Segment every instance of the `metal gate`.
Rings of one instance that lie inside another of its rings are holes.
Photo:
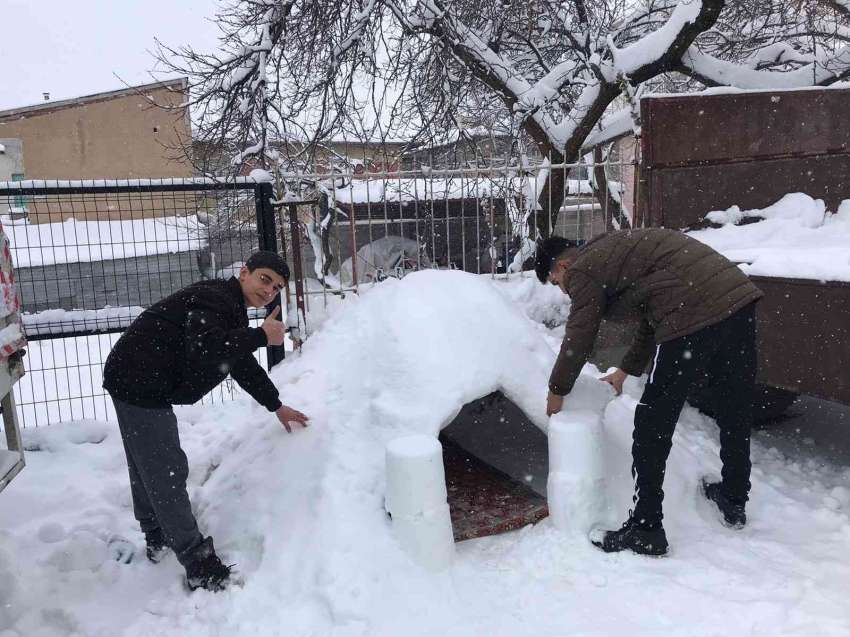
[[[20,420],[24,427],[90,418],[107,419],[112,406],[101,386],[103,363],[112,345],[135,317],[147,307],[190,283],[211,278],[229,278],[254,250],[278,250],[272,184],[249,179],[183,179],[95,181],[31,181],[0,183],[0,199],[25,203],[9,210],[25,210],[27,215],[4,217],[4,230],[10,237],[22,318],[30,345],[25,361],[27,374],[15,389]],[[237,389],[227,380],[204,401],[228,400]],[[282,348],[259,352],[262,363],[275,362],[283,357]],[[255,325],[265,314],[265,310],[250,311]]]

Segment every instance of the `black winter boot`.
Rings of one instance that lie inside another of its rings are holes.
[[[154,564],[158,563],[165,557],[168,547],[164,537],[163,531],[159,528],[145,533],[146,549],[146,555],[148,560]]]
[[[745,504],[733,501],[728,498],[723,491],[721,482],[709,482],[708,478],[703,477],[701,481],[701,492],[705,498],[714,504],[722,515],[724,525],[732,529],[741,529],[745,526],[746,522]]]
[[[225,589],[230,582],[230,578],[232,565],[224,566],[215,553],[212,538],[208,536],[193,554],[190,562],[185,565],[186,571],[188,588],[193,591],[200,587],[215,592]]]
[[[666,555],[668,551],[668,542],[662,525],[651,528],[642,525],[630,512],[630,516],[620,530],[605,531],[601,539],[591,541],[596,547],[607,553],[628,550],[640,555],[659,557]]]

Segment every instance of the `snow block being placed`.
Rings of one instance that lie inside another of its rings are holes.
[[[421,434],[399,438],[390,442],[386,448],[386,493],[385,506],[392,519],[393,532],[405,552],[418,564],[431,571],[441,570],[451,564],[455,551],[453,532],[447,497],[442,445],[433,437]]]
[[[548,430],[549,448],[549,475],[547,483],[547,493],[550,515],[556,528],[570,535],[583,536],[604,519],[606,503],[604,452],[604,434],[601,414],[595,411],[573,410],[555,414],[550,418]]]

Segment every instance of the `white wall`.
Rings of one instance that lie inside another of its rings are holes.
[[[12,181],[12,174],[24,174],[22,140],[18,138],[4,138],[0,137],[0,143],[3,147],[3,152],[0,152],[0,182],[5,181]],[[12,198],[4,197],[0,197],[0,214],[11,214],[16,215],[25,214],[25,210]],[[0,134],[2,134],[2,125],[0,125]]]
[[[22,143],[21,139],[15,138],[4,138],[0,137],[0,145],[5,146],[5,152],[0,154],[0,181],[11,181],[13,173],[24,173]],[[0,125],[0,135],[2,132],[2,125]]]

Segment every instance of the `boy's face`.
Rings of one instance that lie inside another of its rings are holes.
[[[257,268],[251,273],[246,266],[240,270],[239,280],[247,307],[264,307],[270,303],[286,284],[285,278],[268,268]]]
[[[564,276],[566,271],[570,264],[570,259],[560,258],[562,259],[556,259],[553,263],[548,278],[548,282],[559,287],[565,295],[567,293],[564,283]]]

